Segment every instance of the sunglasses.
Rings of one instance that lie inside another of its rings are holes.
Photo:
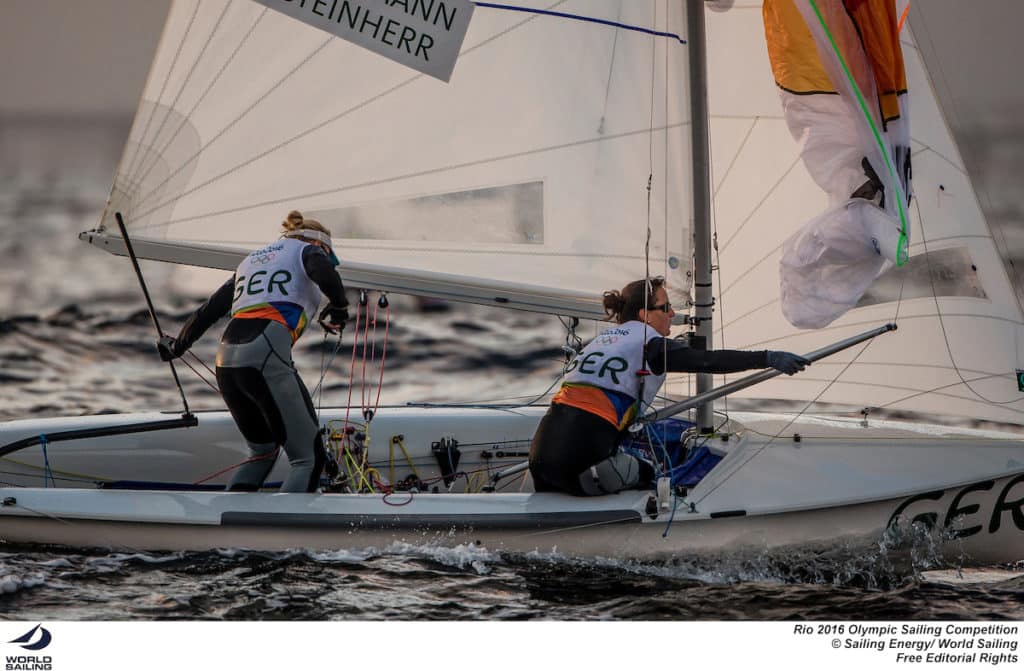
[[[672,306],[670,302],[663,303],[665,304],[651,306],[649,309],[653,311],[655,310],[659,310],[665,313],[672,311]]]

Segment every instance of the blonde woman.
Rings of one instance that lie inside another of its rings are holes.
[[[335,269],[339,262],[332,249],[330,232],[317,221],[304,219],[301,213],[293,210],[282,224],[282,238],[251,253],[239,265],[233,277],[222,286],[187,320],[176,339],[165,336],[157,345],[162,359],[169,360],[181,356],[211,325],[230,312],[231,318],[221,338],[216,363],[216,376],[221,394],[253,457],[237,469],[227,489],[234,491],[258,491],[272,468],[278,446],[283,447],[292,469],[280,489],[285,492],[315,492],[327,458],[310,396],[294,366],[290,350],[310,321],[325,295],[330,304],[320,313],[320,324],[330,332],[339,333],[348,317],[347,301],[341,279]]]

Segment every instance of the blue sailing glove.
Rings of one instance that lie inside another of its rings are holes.
[[[789,352],[781,351],[766,351],[766,357],[768,366],[788,375],[792,375],[803,370],[807,366],[811,365],[811,361],[801,356]]]

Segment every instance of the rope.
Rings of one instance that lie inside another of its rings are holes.
[[[365,414],[368,405],[367,398],[366,382],[367,376],[368,347],[374,347],[370,342],[370,322],[373,321],[374,331],[374,338],[376,330],[376,318],[369,315],[369,310],[367,309],[367,316],[364,324],[360,388],[361,390],[361,408],[364,412],[364,418],[368,419]]]
[[[41,445],[44,462],[44,477],[43,479],[44,487],[48,487],[50,483],[54,487],[56,487],[56,483],[53,475],[48,457],[48,453],[47,446],[48,442],[45,434],[40,434],[40,445]]]
[[[1002,401],[991,400],[972,387],[961,371],[956,361],[952,348],[935,287],[935,281],[931,266],[931,261],[929,256],[927,240],[924,233],[924,227],[917,199],[914,199],[914,205],[921,223],[922,239],[925,260],[928,267],[928,273],[936,315],[938,319],[945,346],[953,369],[963,385],[977,398],[991,405],[1008,405],[1021,402],[1019,398]]]
[[[874,341],[873,339],[865,342],[862,348],[844,367],[812,400],[807,402],[802,409],[798,412],[773,436],[765,443],[755,450],[742,462],[737,465],[724,477],[699,499],[694,503],[699,504],[725,483],[748,463],[776,440],[833,386],[839,379],[860,357]]]
[[[524,12],[599,24],[642,33],[658,37],[668,37],[676,40],[685,46],[686,42],[680,35],[674,33],[659,31],[629,24],[579,15],[525,7],[484,2],[474,2],[477,7]]]
[[[215,392],[219,394],[219,387],[211,382],[187,361],[183,357],[179,360],[187,367],[203,382]],[[190,351],[189,352],[193,358],[194,358],[208,371],[215,376],[215,373],[196,355]]]
[[[339,331],[337,341],[329,359],[327,359],[325,363],[326,353],[325,349],[321,351],[321,374],[317,384],[314,389],[313,395],[318,395],[318,409],[317,416],[319,424],[319,418],[322,407],[323,383],[333,361],[342,346],[342,335]],[[325,330],[324,335],[324,344],[326,345],[328,334]]]
[[[356,350],[358,345],[360,318],[362,315],[362,309],[365,305],[365,299],[366,295],[365,291],[360,291],[360,301],[357,303],[352,350],[352,354],[350,364],[350,376],[348,397],[344,422],[344,427],[347,428],[350,424],[350,412],[352,405],[352,393],[354,385],[354,378],[356,358]]]
[[[394,446],[397,444],[404,456],[408,465],[412,471],[413,475],[419,480],[420,476],[415,464],[409,454],[404,445],[404,439],[401,435],[393,436],[389,444],[389,479],[390,483],[394,484],[395,480]]]
[[[386,294],[382,294],[378,301],[374,311],[374,350],[376,343],[377,310],[383,306],[385,310],[385,324],[380,363],[380,368],[378,380],[377,393],[373,408],[373,414],[375,415],[379,407],[383,383],[383,378],[385,369],[390,320],[390,304],[386,298]]]
[[[227,472],[249,463],[270,459],[276,459],[280,451],[280,447],[278,447],[272,452],[264,455],[254,456],[222,469],[194,482],[193,484],[202,484]]]

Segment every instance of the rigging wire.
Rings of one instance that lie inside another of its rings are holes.
[[[1001,227],[987,225],[989,236],[997,248],[1003,251],[1005,257],[1004,266],[1008,266],[1007,275],[1018,275],[1018,271],[1009,257],[1009,246],[1006,236],[1006,231]],[[977,183],[969,178],[963,166],[940,153],[933,147],[925,145],[926,149],[939,157],[967,178],[979,200],[984,199],[990,212],[994,209],[989,191],[978,188]],[[926,13],[917,11],[913,28],[913,34],[916,43],[918,38],[928,42],[931,53],[940,53],[927,26]],[[934,76],[941,80],[942,90],[951,91],[948,74],[940,61],[936,58],[936,62],[929,62],[925,68],[929,76]],[[952,123],[947,125],[951,128],[965,127],[955,104],[947,104],[941,109],[944,116],[952,117]],[[1020,284],[1019,276],[1015,279],[1010,279],[1011,288],[1021,314],[1024,315],[1024,303],[1022,303],[1022,295],[1015,284]],[[913,43],[913,47],[924,67],[924,60],[920,47]]]
[[[794,423],[807,412],[807,410],[819,400],[860,357],[875,340],[871,339],[865,342],[862,348],[827,385],[811,400],[806,403],[803,408],[793,415],[789,421],[766,442],[753,451],[741,462],[733,467],[731,471],[705,493],[693,504],[698,504],[702,502],[715,491],[736,474],[748,463],[773,443]]]
[[[648,140],[648,156],[649,172],[646,184],[646,213],[644,243],[644,259],[645,269],[643,297],[645,314],[650,310],[649,300],[652,293],[652,288],[650,268],[650,241],[652,236],[651,225],[651,198],[653,174],[654,128],[656,57],[657,44],[652,39],[651,44],[651,75],[650,88]],[[646,377],[650,373],[647,369],[647,347],[649,326],[645,319],[644,323],[643,344],[641,350],[640,369],[635,373],[639,377],[638,396],[634,405],[636,416],[641,416],[646,409],[647,404],[644,397]],[[657,3],[652,3],[652,24],[657,26]]]
[[[935,285],[935,281],[928,250],[928,242],[924,232],[924,225],[917,198],[914,203],[921,226],[921,235],[925,261],[928,269],[928,275],[932,292],[932,297],[935,307],[935,314],[938,319],[943,339],[950,362],[957,376],[965,387],[979,399],[991,405],[1007,405],[1021,403],[1021,398],[999,401],[990,399],[974,388],[964,376],[957,363],[946,327],[942,309],[938,297]]]
[[[312,393],[313,396],[318,396],[317,421],[319,425],[322,410],[323,392],[323,384],[327,373],[330,369],[336,356],[342,347],[342,332],[337,333],[337,339],[329,359],[325,360],[327,347],[326,347],[329,334],[325,330],[321,351],[321,369],[319,379]]]

